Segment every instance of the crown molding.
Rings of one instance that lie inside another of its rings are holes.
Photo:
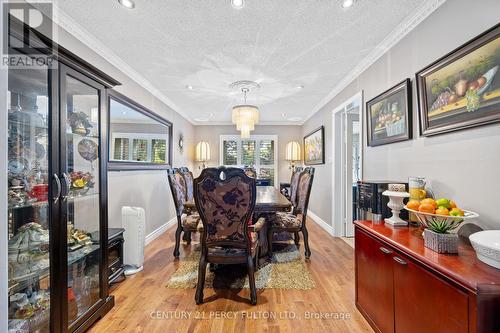
[[[375,48],[372,52],[371,52],[363,59],[334,87],[332,91],[313,108],[312,111],[301,124],[303,125],[306,122],[333,99],[337,95],[358,77],[404,37],[409,33],[425,19],[447,1],[445,0],[426,0],[416,12],[408,16],[387,36]]]
[[[185,113],[172,101],[161,92],[151,83],[129,65],[108,47],[92,34],[78,23],[60,8],[56,6],[57,2],[55,2],[54,5],[53,21],[60,27],[77,39],[119,70],[153,95],[192,124],[194,125],[193,120]]]

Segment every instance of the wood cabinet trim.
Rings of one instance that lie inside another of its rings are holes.
[[[478,260],[475,255],[467,258],[472,261],[471,265],[480,269],[483,273],[475,271],[471,271],[468,277],[463,277],[456,271],[456,267],[449,265],[445,266],[434,262],[400,243],[396,237],[407,238],[416,237],[408,234],[411,232],[416,232],[421,229],[413,227],[406,227],[393,229],[383,225],[378,225],[374,226],[371,221],[355,221],[355,226],[369,235],[390,246],[399,252],[409,257],[415,262],[445,279],[451,284],[456,285],[469,292],[477,295],[477,286],[480,284],[491,284],[500,285],[500,271],[486,265]],[[436,257],[445,256],[452,259],[448,261],[456,261],[459,267],[459,260],[464,259],[454,255],[444,255],[435,253]],[[466,250],[468,255],[473,250],[470,245],[460,244],[460,250]],[[379,230],[387,231],[383,229],[390,229],[393,235],[392,238],[382,234]],[[423,238],[420,245],[423,249]],[[378,230],[373,229],[378,227]],[[406,233],[403,235],[399,234]]]

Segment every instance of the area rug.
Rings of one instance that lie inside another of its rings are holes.
[[[315,287],[315,283],[310,274],[307,267],[296,246],[291,244],[286,244],[276,250],[280,252],[273,252],[273,258],[262,267],[255,273],[256,285],[256,289],[285,289],[308,290]],[[207,268],[207,272],[205,282],[205,288],[224,289],[236,289],[249,288],[246,265],[224,265],[213,270]],[[198,267],[200,252],[194,250],[191,254],[181,260],[177,269],[168,282],[165,287],[175,289],[186,289],[195,288],[197,283]]]

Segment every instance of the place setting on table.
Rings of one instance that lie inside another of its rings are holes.
[[[305,290],[314,288],[315,284],[309,272],[306,262],[311,256],[306,225],[307,207],[314,174],[314,168],[293,168],[290,186],[290,195],[286,196],[277,187],[261,185],[255,172],[246,168],[203,168],[200,175],[196,179],[187,168],[173,168],[168,171],[170,187],[176,208],[178,222],[174,252],[174,256],[178,263],[176,270],[167,283],[166,287],[174,289],[188,289],[197,288],[196,303],[200,305],[203,301],[203,289],[237,289],[249,288],[251,292],[251,303],[256,304],[256,289],[292,289]],[[199,244],[191,244],[192,234],[199,234]],[[180,255],[182,235],[184,255]],[[303,234],[303,244],[300,243],[299,233]],[[301,244],[304,249],[305,259],[301,255]]]

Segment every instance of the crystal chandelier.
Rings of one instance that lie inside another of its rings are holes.
[[[249,88],[245,87],[241,89],[244,95],[244,104],[234,106],[232,110],[232,123],[236,125],[237,130],[241,132],[241,138],[250,138],[250,132],[255,129],[255,124],[258,124],[259,120],[259,110],[256,106],[252,105],[248,105],[246,102],[247,98],[247,93],[249,92]]]

